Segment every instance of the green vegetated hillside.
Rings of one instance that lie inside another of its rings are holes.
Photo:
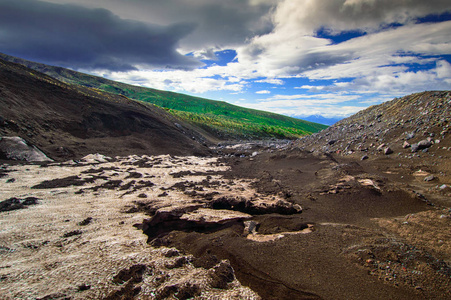
[[[314,133],[326,128],[327,126],[272,113],[240,107],[221,101],[216,101],[188,95],[125,84],[59,67],[55,67],[16,58],[8,55],[0,54],[1,58],[21,64],[67,83],[79,85],[120,95],[133,99],[154,104],[165,109],[172,114],[199,127],[221,139],[229,139],[281,138],[293,138]]]

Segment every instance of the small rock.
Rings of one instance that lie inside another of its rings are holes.
[[[294,204],[293,207],[294,210],[298,213],[302,212],[303,209],[302,208],[299,204]]]
[[[426,140],[421,140],[423,141],[418,142],[418,145],[419,149],[423,149],[428,148],[432,146],[432,143],[430,141]]]
[[[244,232],[243,232],[246,236],[250,234],[255,234],[257,229],[258,223],[254,221],[245,221],[244,224],[245,225]]]
[[[361,159],[362,161],[367,159],[370,158],[366,155],[362,156]]]
[[[410,143],[409,143],[406,141],[405,140],[402,147],[405,149],[410,147],[411,146]]]
[[[424,181],[428,182],[433,180],[436,178],[432,175],[426,177],[425,176]]]
[[[89,290],[91,287],[90,285],[83,284],[78,286],[78,290],[81,291]]]
[[[418,152],[416,151],[426,149],[432,146],[432,144],[431,142],[426,140],[422,140],[416,144],[412,144],[411,146],[412,152]]]
[[[410,133],[406,135],[406,140],[409,140],[415,137],[415,134],[414,133]]]
[[[394,153],[392,152],[394,151],[390,148],[388,147],[384,149],[384,154],[387,155]]]
[[[377,147],[377,149],[378,151],[382,151],[383,149],[386,145],[387,144],[383,143]]]

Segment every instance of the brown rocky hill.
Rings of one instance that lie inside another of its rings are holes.
[[[186,125],[155,106],[134,101],[127,98],[92,89],[67,85],[48,76],[14,63],[0,60],[0,136],[19,136],[38,147],[50,157],[56,160],[64,160],[81,157],[88,154],[97,152],[107,155],[143,154],[204,155],[208,153],[208,149],[203,144],[202,137]]]
[[[376,106],[372,106],[350,117],[340,121],[322,132],[303,139],[301,144],[315,151],[319,150],[327,152],[333,152],[345,155],[351,155],[357,153],[368,155],[393,154],[408,157],[421,156],[420,151],[435,145],[431,149],[437,150],[450,145],[441,143],[448,140],[444,138],[451,132],[451,91],[431,91],[414,94],[393,100]],[[415,145],[424,140],[428,140],[430,144],[425,144],[418,149],[409,145]],[[392,150],[385,151],[388,147]]]

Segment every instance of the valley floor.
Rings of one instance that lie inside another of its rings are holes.
[[[1,204],[0,219],[0,298],[7,299],[189,299],[368,299],[449,299],[451,295],[451,231],[450,191],[434,188],[439,183],[423,181],[430,174],[412,165],[404,168],[385,157],[362,161],[345,157],[305,152],[286,144],[280,145],[263,145],[223,147],[219,158],[159,156],[132,156],[109,159],[98,155],[91,155],[78,162],[56,163],[45,165],[2,164],[0,171]]]

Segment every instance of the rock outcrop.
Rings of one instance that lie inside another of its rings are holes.
[[[54,161],[48,157],[41,151],[35,146],[30,144],[25,140],[19,137],[0,137],[0,158],[8,160],[16,160],[32,162],[49,162]]]

